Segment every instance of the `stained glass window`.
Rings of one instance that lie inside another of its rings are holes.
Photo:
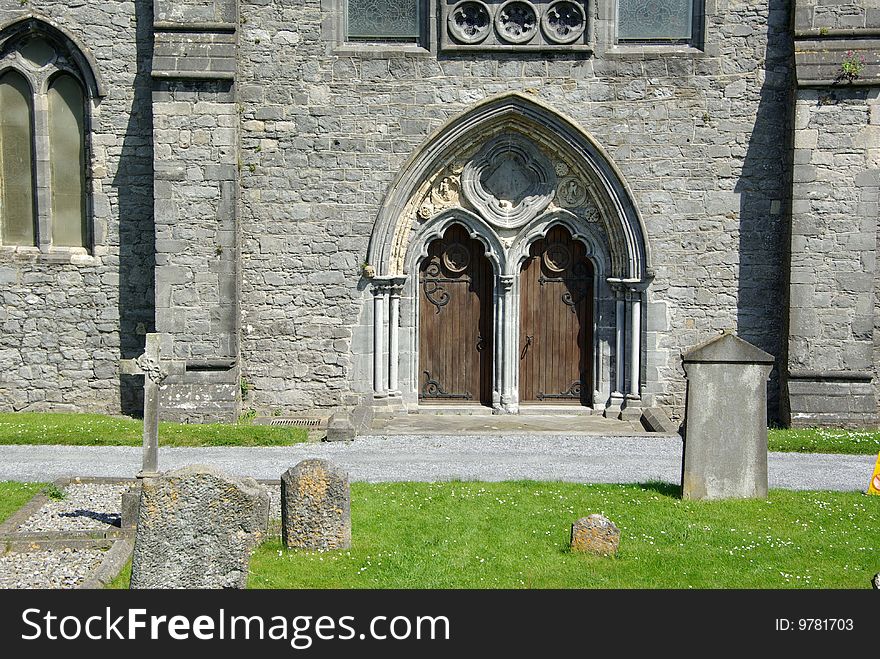
[[[51,215],[53,244],[63,246],[85,246],[87,239],[85,199],[84,94],[78,82],[71,75],[59,75],[52,83],[49,89],[49,141],[51,176]]]
[[[348,39],[382,39],[417,40],[421,34],[422,12],[422,0],[347,0],[347,29]]]
[[[618,39],[638,41],[686,41],[691,39],[693,22],[693,4],[695,0],[618,0]]]
[[[33,184],[33,151],[31,109],[31,91],[25,79],[17,73],[10,72],[0,77],[0,224],[2,228],[2,245],[35,245],[34,189]]]

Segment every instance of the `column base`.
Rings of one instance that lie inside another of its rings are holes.
[[[622,393],[618,392],[613,392],[604,411],[604,415],[606,418],[619,419],[624,402],[624,397]]]

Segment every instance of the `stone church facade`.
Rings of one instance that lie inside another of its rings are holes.
[[[880,277],[877,273],[880,1],[874,0],[577,0],[202,0],[106,1],[0,0],[0,410],[136,411],[138,382],[120,373],[119,361],[142,353],[146,332],[161,332],[177,366],[164,389],[164,414],[186,420],[232,419],[245,410],[285,416],[344,413],[369,404],[392,410],[481,405],[501,414],[575,405],[599,414],[636,418],[650,406],[681,418],[686,388],[680,353],[727,329],[777,358],[768,387],[771,419],[794,425],[876,425],[880,352]]]

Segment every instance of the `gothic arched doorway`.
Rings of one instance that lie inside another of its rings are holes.
[[[594,272],[584,245],[574,239],[565,228],[558,226],[551,229],[545,238],[535,242],[521,268],[520,281],[520,315],[519,394],[521,403],[564,404],[590,405],[594,386],[592,378]]]
[[[492,404],[492,366],[493,344],[492,310],[493,294],[493,271],[482,244],[471,238],[462,226],[454,224],[438,239],[430,243],[427,256],[419,267],[419,400],[426,403]]]

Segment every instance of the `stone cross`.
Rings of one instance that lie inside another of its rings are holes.
[[[158,434],[159,412],[159,394],[164,380],[168,377],[170,360],[164,359],[161,353],[161,343],[164,335],[159,333],[147,333],[144,353],[136,359],[120,360],[121,373],[128,375],[144,375],[143,449],[142,471],[137,475],[139,479],[155,477],[159,475],[158,468]]]

